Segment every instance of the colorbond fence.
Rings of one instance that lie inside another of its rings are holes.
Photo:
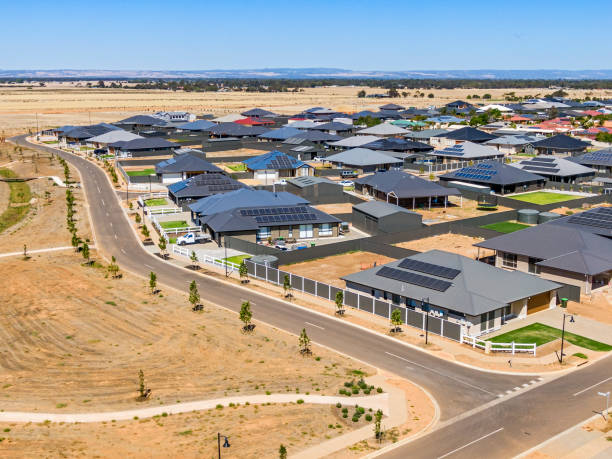
[[[423,330],[427,327],[429,332],[463,343],[461,325],[432,315],[427,318],[425,314],[381,300],[300,276],[275,268],[245,260],[249,275],[255,278],[278,285],[283,285],[285,276],[288,276],[292,289],[334,302],[338,291],[343,293],[343,305],[380,316],[389,320],[394,309],[399,309],[404,324]]]

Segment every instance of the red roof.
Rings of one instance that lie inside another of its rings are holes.
[[[531,119],[530,118],[518,115],[515,115],[508,119],[511,121],[531,121]]]
[[[602,113],[598,111],[594,110],[588,110],[581,112],[585,115],[593,116],[597,116],[602,115]]]
[[[270,120],[266,120],[255,118],[248,117],[246,118],[237,120],[235,123],[245,125],[257,126],[274,124],[274,121]]]

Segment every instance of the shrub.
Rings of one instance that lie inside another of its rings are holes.
[[[382,393],[383,391],[384,390],[380,387],[379,387],[376,389],[377,393]]]
[[[352,393],[354,394],[358,394],[359,392],[359,388],[357,387],[353,387],[352,389]]]
[[[342,412],[344,413],[348,413],[348,408],[344,407],[343,409],[342,407]]]
[[[372,422],[372,415],[368,414],[365,417],[366,421],[370,422],[371,420]]]
[[[297,402],[297,404],[303,404],[304,402],[304,400],[302,399],[298,399]]]
[[[359,417],[357,416],[353,416],[352,419],[353,422],[357,422],[359,421]]]
[[[365,395],[369,395],[371,392],[371,390],[369,389],[364,389],[364,391],[363,391]]]
[[[338,402],[336,405],[337,408],[341,408],[342,406],[342,404]]]
[[[357,410],[360,414],[364,414],[365,412],[365,408],[361,407],[357,407],[356,412]]]
[[[353,384],[352,382],[345,382],[344,385],[345,387],[350,388],[354,385]]]
[[[221,404],[217,404],[216,407],[216,409],[220,410],[223,409],[223,405]]]
[[[346,391],[343,389],[339,389],[339,394],[344,395]]]
[[[345,418],[349,417],[348,416],[348,413],[343,413],[342,417]]]

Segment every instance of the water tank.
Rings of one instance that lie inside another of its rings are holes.
[[[530,224],[538,224],[538,219],[539,211],[532,209],[522,209],[517,212],[518,216],[517,220],[521,223]]]
[[[552,212],[541,212],[538,217],[538,222],[539,224],[548,222],[549,221],[554,220],[561,217],[562,215]]]
[[[256,255],[252,257],[249,260],[257,264],[261,264],[269,267],[278,268],[279,264],[279,261],[277,257],[272,255]]]

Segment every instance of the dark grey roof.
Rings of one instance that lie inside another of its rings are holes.
[[[328,122],[326,123],[318,124],[312,127],[311,130],[328,131],[349,131],[353,130],[353,126],[346,123],[338,122]]]
[[[180,148],[180,145],[176,143],[168,141],[162,138],[154,137],[148,137],[133,140],[125,142],[121,141],[109,145],[112,147],[118,147],[122,150],[129,151],[141,150],[158,149],[165,149]]]
[[[577,150],[584,149],[592,145],[588,142],[586,142],[563,134],[559,134],[554,136],[535,142],[531,145],[535,148],[543,148],[559,150]]]
[[[391,103],[390,103],[379,107],[380,110],[403,110],[406,108],[402,106],[397,104]]]
[[[195,131],[199,131],[204,132],[217,125],[211,121],[205,120],[197,120],[195,121],[177,125],[177,128],[184,130]]]
[[[381,201],[376,201],[374,200],[361,203],[353,206],[353,208],[364,213],[376,218],[380,218],[398,213],[406,213],[421,216],[416,212],[414,212],[402,207],[392,204]]]
[[[570,160],[549,155],[543,155],[527,159],[516,163],[512,163],[512,166],[544,176],[551,177],[565,177],[582,176],[595,175],[595,170],[578,163]]]
[[[365,148],[375,150],[398,151],[402,152],[411,151],[431,151],[434,149],[431,145],[420,142],[412,141],[399,138],[383,138],[385,139],[380,139],[373,142],[362,145]]]
[[[403,136],[410,139],[429,139],[438,135],[447,133],[450,131],[443,129],[426,129],[419,131],[410,131]]]
[[[586,153],[582,155],[572,158],[567,158],[569,159],[583,165],[588,166],[599,166],[612,167],[612,146],[607,148],[603,149]]]
[[[276,114],[270,111],[259,108],[255,108],[241,113],[241,115],[249,117],[271,117],[276,115]]]
[[[311,129],[305,132],[300,133],[285,140],[289,140],[295,138],[313,141],[314,142],[328,142],[337,141],[342,139],[342,137],[337,135],[333,135],[322,131],[316,131]]]
[[[382,192],[386,194],[392,193],[396,198],[414,198],[459,195],[459,190],[452,188],[446,188],[428,180],[423,179],[411,174],[398,171],[387,171],[380,172],[357,179],[355,183],[361,185],[367,185],[378,191]]]
[[[243,125],[232,122],[224,122],[210,128],[209,131],[212,134],[217,135],[221,135],[237,137],[257,136],[266,132],[270,129],[262,126],[253,126]]]
[[[513,185],[536,182],[545,180],[545,178],[536,174],[513,167],[497,161],[485,161],[468,167],[462,168],[452,172],[442,175],[440,179],[457,180],[467,182],[483,184],[492,184],[504,186],[507,185]]]
[[[501,308],[513,302],[532,296],[557,289],[560,285],[529,274],[513,271],[507,271],[458,254],[437,250],[432,250],[424,253],[420,253],[404,259],[395,261],[382,266],[358,272],[342,277],[346,282],[351,282],[413,299],[429,298],[429,304],[473,316]],[[446,287],[443,291],[393,279],[379,274],[390,268],[395,269],[407,276],[423,276],[431,283],[445,283],[442,288]],[[406,259],[435,265],[440,268],[449,268],[456,275],[452,278],[432,275],[400,266]]]
[[[300,188],[305,188],[309,186],[320,184],[320,183],[334,185],[340,188],[342,186],[338,183],[324,177],[314,176],[300,176],[302,177],[297,177],[289,179],[288,182]]]
[[[168,187],[169,192],[177,198],[184,198],[199,199],[213,195],[234,191],[243,188],[248,188],[246,185],[223,174],[215,173],[204,173],[170,185]]]
[[[156,164],[155,169],[157,174],[187,172],[213,172],[222,173],[222,170],[218,167],[203,159],[202,158],[185,153],[174,157]]]
[[[463,141],[477,142],[484,142],[495,138],[495,136],[479,130],[470,126],[461,128],[441,134],[435,135],[435,137],[442,137],[447,139]]]
[[[116,122],[116,124],[134,125],[138,125],[151,126],[159,125],[162,120],[159,118],[147,115],[136,115]]]
[[[275,140],[285,140],[303,132],[299,129],[288,126],[277,129],[273,129],[265,132],[257,136],[260,138]]]
[[[107,133],[113,131],[119,131],[120,129],[115,126],[104,123],[94,125],[82,126],[75,127],[72,129],[65,131],[61,136],[72,138],[80,139],[82,140],[87,139]]]
[[[221,195],[217,195],[202,199],[194,203],[189,206],[191,210],[200,215],[211,215],[215,213],[223,212],[241,207],[266,207],[282,205],[283,206],[288,206],[304,204],[309,204],[308,200],[288,192],[278,192],[274,193],[266,190],[256,190],[248,188],[244,188],[232,192]]]
[[[353,166],[371,166],[392,164],[403,165],[403,160],[394,157],[388,154],[364,148],[355,148],[325,157],[325,161]]]

